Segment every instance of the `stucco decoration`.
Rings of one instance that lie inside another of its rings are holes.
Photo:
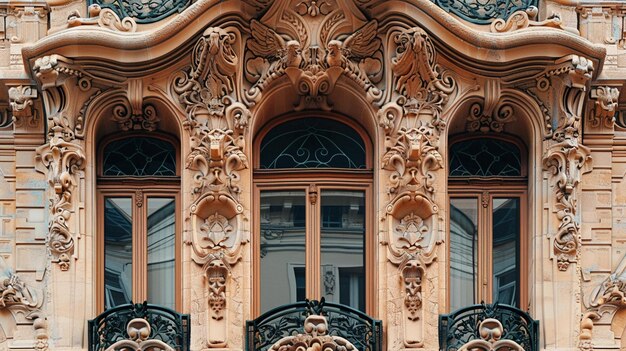
[[[488,318],[482,321],[481,321],[478,327],[478,333],[481,338],[469,341],[458,350],[460,351],[524,351],[524,348],[516,342],[512,340],[501,339],[505,332],[501,322],[493,318]]]
[[[15,127],[21,127],[25,126],[33,128],[37,128],[39,121],[39,110],[34,107],[38,94],[35,86],[24,86],[20,85],[20,86],[9,88],[8,92],[10,101],[12,120]]]
[[[380,81],[383,72],[382,43],[378,37],[378,22],[374,20],[366,22],[359,10],[347,2],[339,2],[332,7],[323,3],[300,1],[294,2],[295,8],[286,7],[284,1],[277,1],[259,21],[252,20],[250,26],[251,36],[246,45],[247,50],[245,65],[246,79],[253,85],[246,91],[245,98],[251,106],[260,100],[263,92],[276,80],[284,76],[288,78],[300,98],[295,104],[295,109],[314,108],[331,109],[332,104],[328,99],[338,79],[342,76],[349,78],[362,88],[370,101],[379,100],[382,94],[376,83]],[[309,20],[313,16],[317,20]]]
[[[192,228],[191,239],[186,241],[192,248],[192,259],[204,269],[209,291],[208,303],[210,310],[207,326],[208,347],[227,347],[226,319],[223,314],[226,307],[227,281],[228,274],[226,269],[241,259],[240,248],[248,240],[242,237],[242,225],[243,207],[239,202],[239,171],[248,168],[248,161],[244,151],[244,134],[247,129],[250,112],[240,101],[238,94],[241,90],[237,72],[240,54],[238,46],[241,42],[239,32],[234,28],[208,27],[192,49],[190,66],[173,77],[171,88],[187,114],[184,125],[191,137],[191,150],[186,160],[186,168],[195,172],[193,193],[195,200],[190,209]]]
[[[396,47],[387,49],[393,54],[391,60],[392,80],[389,85],[394,87],[387,102],[378,112],[379,124],[384,129],[386,151],[382,158],[382,168],[390,172],[387,189],[390,199],[386,209],[388,239],[382,243],[388,246],[388,260],[399,267],[404,288],[405,302],[403,309],[404,345],[409,348],[423,347],[423,329],[421,283],[425,278],[427,266],[436,258],[435,246],[441,242],[436,228],[438,207],[434,200],[434,189],[435,172],[443,168],[443,159],[438,149],[440,133],[446,128],[441,116],[443,108],[456,87],[455,81],[437,64],[435,47],[425,31],[418,27],[389,33],[389,42],[393,42]]]
[[[107,348],[105,351],[122,351],[126,350],[143,351],[155,350],[166,351],[174,351],[175,349],[161,340],[157,339],[149,339],[152,329],[148,321],[142,318],[134,318],[128,322],[126,330],[128,338],[117,341]]]
[[[612,128],[615,121],[615,116],[618,106],[618,102],[620,92],[618,88],[607,86],[599,86],[597,87],[592,87],[590,94],[590,98],[594,101],[593,108],[589,116],[589,120],[591,127],[597,128],[599,127]]]
[[[88,7],[89,17],[84,18],[75,10],[68,15],[67,24],[65,27],[55,27],[52,32],[56,32],[63,29],[81,26],[97,26],[106,29],[122,32],[135,32],[137,29],[137,24],[134,19],[130,17],[126,17],[122,19],[112,10],[108,8],[102,8],[97,4],[93,4]]]
[[[537,90],[551,93],[554,107],[558,108],[558,123],[552,137],[556,142],[547,148],[543,156],[543,168],[549,172],[554,183],[554,207],[559,225],[556,232],[552,237],[553,249],[553,255],[557,262],[558,269],[565,272],[570,264],[577,261],[580,249],[580,227],[576,214],[577,209],[576,196],[577,186],[580,181],[582,174],[591,171],[591,162],[590,149],[580,143],[580,125],[587,80],[591,78],[593,67],[592,62],[583,57],[571,55],[557,61],[557,67],[552,68],[543,76],[537,79]]]
[[[312,314],[305,319],[304,324],[304,334],[299,334],[283,338],[270,347],[268,351],[311,351],[315,350],[334,351],[358,351],[358,349],[349,341],[341,337],[328,335],[328,323],[325,317],[320,315]]]
[[[129,79],[127,85],[126,98],[114,106],[112,112],[112,118],[118,125],[120,130],[125,131],[136,131],[141,130],[150,132],[156,130],[160,121],[156,108],[150,104],[144,104],[143,97],[143,81],[140,79]]]
[[[527,28],[538,27],[548,27],[566,30],[577,35],[580,34],[576,28],[566,27],[559,14],[554,14],[548,18],[542,21],[535,21],[539,12],[537,6],[529,6],[528,8],[515,12],[507,20],[500,18],[493,21],[490,26],[491,32],[501,33],[502,32],[508,32]]]

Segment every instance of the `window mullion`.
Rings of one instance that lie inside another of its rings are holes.
[[[136,218],[133,222],[133,240],[135,244],[133,246],[133,253],[135,257],[133,258],[134,266],[133,273],[134,275],[133,280],[136,287],[133,292],[133,297],[136,302],[142,302],[147,300],[147,232],[145,204],[147,203],[146,198],[147,196],[142,192],[138,191],[133,196],[134,211],[133,218]]]
[[[306,228],[306,280],[306,284],[307,298],[319,300],[321,298],[320,271],[321,266],[320,231],[320,220],[321,216],[320,209],[320,200],[319,191],[314,183],[308,188],[308,208]]]
[[[479,267],[478,284],[478,302],[490,302],[490,295],[488,294],[489,280],[489,272],[488,265],[489,261],[488,230],[490,222],[489,209],[490,211],[490,194],[485,190],[481,195],[481,205],[479,213],[479,227],[478,236],[479,258],[478,263]]]

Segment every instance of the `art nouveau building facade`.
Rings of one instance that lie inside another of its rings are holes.
[[[574,0],[461,1],[399,0],[235,0],[86,2],[67,0],[0,1],[2,44],[0,48],[0,199],[2,272],[0,310],[0,349],[87,349],[90,345],[87,321],[120,304],[144,301],[189,314],[190,350],[301,350],[296,346],[327,342],[331,350],[436,350],[451,342],[442,331],[442,316],[478,303],[510,305],[539,322],[532,343],[511,331],[518,324],[489,313],[453,330],[471,331],[455,349],[557,350],[626,349],[626,307],[626,99],[619,94],[626,80],[626,3]],[[328,322],[311,306],[307,317],[277,321],[275,334],[246,329],[246,321],[307,298],[353,308],[377,320],[377,344],[357,344],[360,325]],[[161,344],[147,344],[143,322],[134,320],[126,347],[169,349]],[[323,337],[327,322],[334,330]],[[292,329],[304,334],[294,339]]]

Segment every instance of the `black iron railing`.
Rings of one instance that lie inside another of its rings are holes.
[[[460,309],[452,313],[445,315],[440,315],[439,320],[439,342],[440,350],[447,351],[456,351],[464,345],[473,340],[481,339],[479,332],[479,326],[482,321],[493,318],[499,321],[502,325],[503,333],[500,339],[505,340],[513,340],[527,351],[539,351],[539,322],[531,318],[529,314],[515,307],[502,304],[477,304]]]
[[[382,324],[380,320],[376,320],[364,313],[345,305],[326,302],[322,301],[303,301],[279,307],[269,311],[255,319],[246,322],[246,351],[265,351],[282,338],[303,333],[304,320],[311,314],[321,315],[326,317],[328,324],[328,335],[341,337],[351,342],[358,350],[367,351],[382,351]]]
[[[150,336],[146,339],[152,339],[159,340],[179,351],[189,351],[190,339],[190,323],[188,314],[181,314],[171,309],[155,305],[150,305],[145,302],[142,304],[128,304],[109,309],[88,322],[89,333],[88,335],[89,351],[101,351],[106,349],[113,344],[119,341],[127,339],[130,337],[127,332],[127,326],[130,321],[136,318],[143,318],[148,322],[151,328]]]

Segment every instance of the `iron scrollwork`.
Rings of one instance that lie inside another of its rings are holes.
[[[107,8],[113,10],[121,19],[129,17],[134,19],[136,23],[143,24],[156,22],[184,9],[190,4],[190,0],[151,0],[147,1],[137,0],[89,0],[88,5],[96,4],[103,8]]]
[[[482,25],[488,24],[497,19],[507,19],[515,12],[525,10],[531,6],[537,6],[538,0],[431,0],[436,4],[443,9],[470,22]]]

